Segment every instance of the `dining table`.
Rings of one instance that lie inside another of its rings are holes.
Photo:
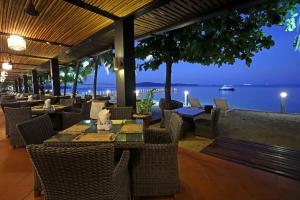
[[[62,105],[56,104],[55,105],[51,105],[51,108],[50,109],[46,108],[42,105],[37,106],[33,106],[31,107],[32,113],[38,115],[50,113],[58,113],[69,109],[71,107]]]
[[[44,144],[51,145],[56,145],[58,144],[63,146],[71,143],[76,145],[77,144],[87,143],[92,144],[107,143],[113,143],[115,148],[129,149],[136,148],[143,148],[144,144],[143,127],[143,120],[111,120],[111,126],[110,130],[99,130],[97,127],[97,120],[84,120],[62,131],[48,139],[44,141]]]
[[[61,115],[63,111],[67,111],[71,109],[71,107],[57,104],[51,105],[51,108],[49,109],[46,108],[42,105],[36,106],[32,106],[31,109],[32,115],[36,115],[37,116],[45,114],[47,114],[49,115],[53,125],[54,130],[57,131],[61,131],[63,126],[62,119],[62,115]]]
[[[203,115],[207,115],[204,109],[199,108],[187,107],[183,107],[172,110],[182,117],[183,121],[183,129],[186,130],[194,132],[195,130],[195,123],[194,121]]]

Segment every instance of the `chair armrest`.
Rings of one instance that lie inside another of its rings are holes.
[[[120,159],[118,163],[114,169],[113,174],[113,178],[116,178],[122,174],[123,172],[128,170],[128,165],[130,156],[130,152],[128,150],[124,150]]]
[[[144,137],[145,143],[154,144],[158,144],[171,143],[171,139],[167,130],[163,129],[160,129],[148,128],[144,130]]]
[[[113,192],[114,199],[122,199],[129,194],[129,171],[128,167],[130,155],[130,153],[128,150],[124,150],[120,159],[118,163],[114,169],[112,179],[114,191]]]

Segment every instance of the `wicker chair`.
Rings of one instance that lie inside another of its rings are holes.
[[[62,129],[65,129],[83,120],[90,119],[91,102],[88,103],[86,102],[82,104],[81,111],[79,112],[62,112]]]
[[[7,107],[15,108],[19,108],[20,106],[19,102],[17,102],[14,100],[11,101],[1,102],[1,106],[2,110],[4,113],[5,115],[5,111],[4,108]],[[6,118],[6,114],[5,116],[5,122],[6,136],[9,136],[9,129],[8,120]]]
[[[195,134],[202,137],[205,137],[213,139],[214,138],[218,135],[218,123],[220,116],[221,109],[217,109],[213,111],[211,118],[211,120],[199,119],[195,120]]]
[[[27,107],[21,108],[15,108],[5,107],[4,110],[5,110],[5,114],[8,125],[8,130],[10,144],[14,147],[12,148],[18,147],[16,146],[21,147],[25,146],[24,140],[17,129],[16,125],[19,123],[21,123],[30,120],[32,116],[31,113],[31,108]]]
[[[165,99],[161,98],[163,99],[160,99],[159,106],[161,110],[161,120],[160,127],[163,128],[165,127],[165,121],[164,114],[164,110],[172,110],[178,108],[183,107],[183,104],[180,102],[175,100],[171,100],[171,104],[169,105],[167,105]]]
[[[190,103],[191,107],[195,108],[199,108],[203,109],[204,108],[201,104],[199,99],[195,98],[188,98],[188,102]]]
[[[133,107],[110,107],[106,108],[109,109],[111,114],[110,118],[111,120],[128,119],[128,120],[132,119],[133,109]]]
[[[42,145],[31,145],[27,146],[27,150],[42,182],[45,192],[45,200],[64,200],[68,199],[77,200],[93,200],[97,199],[102,200],[122,200],[128,199],[129,190],[128,189],[129,182],[128,173],[129,151],[124,151],[120,160],[116,166],[114,164],[114,149],[112,144],[104,144],[100,145],[74,148],[58,147],[53,147]]]
[[[182,119],[175,113],[173,113],[170,120],[169,128],[165,130],[155,129],[145,129],[144,135],[146,144],[145,144],[144,148],[133,150],[132,159],[132,186],[133,196],[160,196],[173,195],[179,192],[180,186],[178,171],[178,160],[177,158],[178,142],[180,135],[182,123]]]
[[[26,145],[37,144],[42,144],[44,140],[45,140],[51,137],[57,133],[53,130],[53,128],[52,123],[50,118],[49,115],[44,115],[40,116],[25,122],[21,123],[17,125],[17,128],[24,141]],[[40,180],[37,175],[35,169],[34,171],[34,196],[38,196],[42,193],[42,188]]]
[[[74,102],[74,99],[70,98],[66,99],[61,99],[59,100],[59,104],[66,106],[68,106],[72,107]]]

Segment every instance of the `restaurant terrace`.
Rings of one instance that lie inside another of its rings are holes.
[[[226,15],[241,9],[252,9],[267,3],[268,0],[100,0],[0,0],[0,61],[3,71],[1,78],[0,149],[0,199],[9,200],[49,199],[53,200],[98,199],[265,199],[299,199],[300,173],[299,152],[288,148],[251,142],[219,136],[218,131],[218,123],[221,116],[226,120],[231,110],[225,100],[215,99],[215,105],[201,105],[197,99],[186,99],[186,105],[174,100],[161,99],[158,107],[152,108],[151,93],[164,91],[141,91],[149,95],[150,107],[146,100],[137,99],[136,79],[135,42],[220,16]],[[78,72],[81,65],[87,59],[93,59],[108,52],[113,52],[113,68],[116,78],[116,90],[114,94],[89,95],[81,96],[76,93],[78,74],[74,76],[74,90],[72,96],[61,93],[63,81],[60,76],[60,69],[71,67]],[[181,139],[187,135],[201,138],[199,143],[204,149],[195,151],[182,147],[186,144],[193,149],[193,142]],[[51,88],[48,92],[43,87],[46,81],[51,82]]]

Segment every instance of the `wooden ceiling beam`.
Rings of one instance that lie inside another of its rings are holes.
[[[150,12],[167,4],[171,2],[173,0],[154,0],[154,1],[146,5],[140,9],[139,9],[133,13],[126,17],[133,16],[134,18],[135,19],[141,17],[141,16]]]
[[[13,65],[18,65],[31,66],[37,67],[41,65],[32,64],[24,63],[10,63]]]
[[[63,0],[66,2],[76,6],[84,9],[97,14],[110,19],[116,21],[117,21],[121,18],[107,11],[101,9],[97,7],[84,2],[81,0]]]
[[[29,37],[21,36],[26,40],[31,41],[44,43],[58,46],[66,47],[70,48],[68,47],[72,47],[72,45],[69,45],[61,43],[49,41],[45,40],[39,39]],[[8,37],[11,35],[14,35],[11,33],[0,32],[0,36],[2,35]]]
[[[16,53],[2,52],[0,50],[0,54],[6,54],[10,56],[10,55],[15,56],[28,57],[42,59],[48,60],[52,58],[48,57],[46,57],[40,56],[31,55]]]

